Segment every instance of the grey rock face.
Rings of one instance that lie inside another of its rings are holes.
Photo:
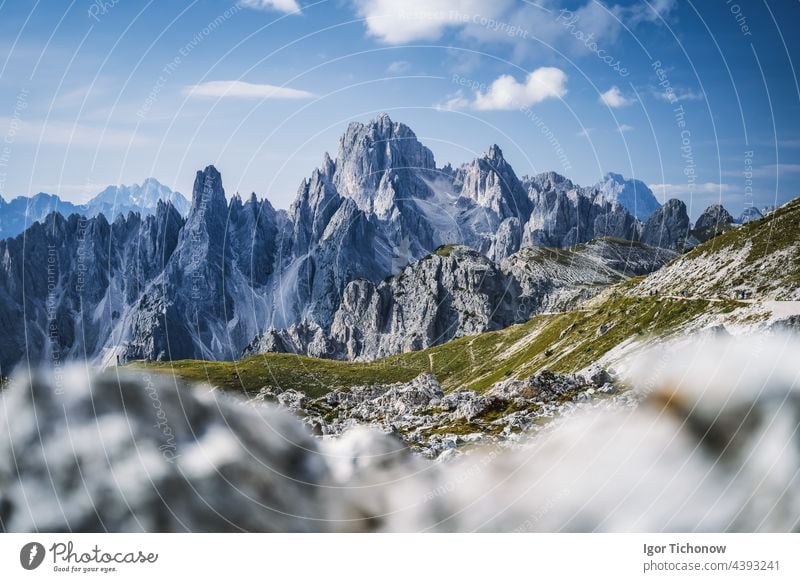
[[[702,243],[710,239],[731,229],[734,221],[732,215],[719,204],[715,204],[710,206],[700,215],[691,232],[692,236]]]
[[[244,349],[243,355],[247,356],[266,353],[284,353],[308,355],[314,357],[325,357],[330,358],[340,356],[341,348],[337,341],[330,338],[320,326],[314,323],[298,323],[283,329],[271,329],[259,336]]]
[[[254,336],[265,309],[256,293],[265,293],[274,277],[286,229],[284,217],[265,201],[258,201],[253,195],[246,203],[236,196],[227,204],[219,172],[212,165],[196,175],[192,208],[180,233],[176,249],[160,276],[151,281],[137,303],[130,308],[117,336],[118,346],[125,358],[133,359],[224,358],[238,357],[243,347]]]
[[[0,241],[0,256],[4,257],[0,271],[0,317],[5,332],[0,338],[0,366],[6,376],[17,363],[37,365],[41,362],[59,366],[72,359],[92,358],[103,353],[107,340],[124,318],[124,313],[136,303],[148,281],[158,277],[174,252],[183,220],[171,204],[159,203],[155,214],[144,218],[132,213],[109,224],[103,215],[88,220],[75,215],[65,218],[54,212],[41,223],[36,223],[21,236]]]
[[[685,204],[681,201],[676,199],[671,199],[649,217],[643,228],[641,238],[642,242],[651,246],[660,247],[679,251],[683,249],[689,236],[690,222]]]
[[[501,220],[513,217],[524,222],[530,214],[531,208],[531,202],[524,188],[511,167],[505,159],[499,146],[493,144],[488,152],[480,157],[470,164],[463,166],[455,172],[454,182],[460,194],[472,200],[482,207],[490,210]]]
[[[300,325],[281,330],[270,330],[253,342],[245,353],[281,352],[355,360],[371,360],[394,354],[427,348],[460,337],[481,333],[525,321],[538,312],[565,309],[627,276],[649,273],[675,257],[676,253],[618,239],[602,239],[570,249],[551,249],[540,247],[526,247],[497,264],[472,249],[453,245],[442,247],[433,254],[404,268],[400,273],[377,284],[365,279],[352,280],[345,288],[329,332],[317,325]]]
[[[641,224],[620,204],[605,201],[597,190],[577,187],[567,179],[551,172],[525,180],[529,197],[532,201],[533,211],[524,229],[523,245],[537,245],[555,247],[567,247],[602,237],[615,237],[630,240],[638,240]]]
[[[385,112],[369,124],[351,123],[341,141],[337,159],[334,183],[341,195],[354,200],[359,208],[369,213],[373,212],[385,219],[397,202],[395,184],[402,181],[405,191],[399,194],[405,197],[425,197],[427,188],[420,178],[421,173],[435,170],[434,156],[430,150],[418,142],[415,134],[406,125],[393,122]]]
[[[505,276],[492,262],[482,255],[464,247],[445,247],[435,254],[402,270],[398,275],[378,285],[363,280],[351,282],[345,289],[340,307],[335,316],[331,329],[331,337],[344,347],[346,358],[374,359],[386,355],[425,348],[461,336],[504,327],[515,321],[515,298],[518,294],[513,281]]]

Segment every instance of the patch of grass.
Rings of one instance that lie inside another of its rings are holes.
[[[382,361],[366,363],[353,363],[286,354],[271,353],[249,357],[238,361],[213,361],[187,360],[167,362],[135,362],[129,365],[136,367],[145,367],[161,372],[168,372],[193,381],[210,383],[220,389],[241,392],[253,397],[262,387],[295,389],[314,397],[322,396],[332,390],[367,384],[386,384],[409,381],[425,370],[409,365],[393,364]]]
[[[434,254],[441,257],[449,257],[452,253],[457,247],[459,245],[451,244],[447,244],[439,247],[434,251]]]

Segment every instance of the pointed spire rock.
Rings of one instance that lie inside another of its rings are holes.
[[[329,180],[333,178],[336,169],[335,162],[331,158],[328,152],[325,152],[323,159],[323,163],[320,169],[322,174],[326,176]]]
[[[206,210],[213,209],[217,209],[221,206],[226,209],[227,204],[223,187],[221,174],[213,165],[209,165],[203,170],[197,172],[192,195],[192,213],[196,213],[200,209]]]
[[[491,160],[502,160],[504,159],[502,150],[497,144],[493,144],[489,149],[486,155],[487,158]]]

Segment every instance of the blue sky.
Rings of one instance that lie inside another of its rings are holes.
[[[709,203],[721,202],[738,214],[745,206],[781,203],[800,194],[800,91],[795,63],[800,41],[791,27],[800,20],[800,3],[794,0],[762,2],[649,0],[636,2],[481,0],[202,0],[183,2],[116,0],[34,1],[0,0],[0,194],[6,199],[43,190],[81,203],[108,184],[139,182],[150,175],[188,194],[196,170],[212,162],[223,172],[227,194],[254,192],[288,208],[300,182],[320,163],[325,150],[335,155],[338,138],[351,120],[367,121],[382,110],[411,126],[441,164],[466,162],[497,142],[520,175],[554,170],[588,186],[610,170],[638,178],[653,186],[657,197],[685,199],[695,217]]]

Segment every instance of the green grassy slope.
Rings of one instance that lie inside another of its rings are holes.
[[[226,390],[242,391],[253,396],[263,386],[297,389],[315,397],[334,389],[366,384],[382,384],[407,381],[424,372],[432,372],[446,390],[463,389],[485,390],[497,381],[507,378],[523,378],[543,369],[561,372],[576,372],[629,338],[670,333],[697,316],[712,311],[727,312],[738,306],[735,302],[711,303],[704,300],[684,300],[649,297],[626,297],[620,287],[589,302],[585,309],[550,315],[539,315],[527,322],[498,331],[462,338],[425,350],[398,355],[367,363],[352,363],[285,354],[263,354],[232,362],[186,361],[130,364],[167,372],[195,381],[204,381]]]

